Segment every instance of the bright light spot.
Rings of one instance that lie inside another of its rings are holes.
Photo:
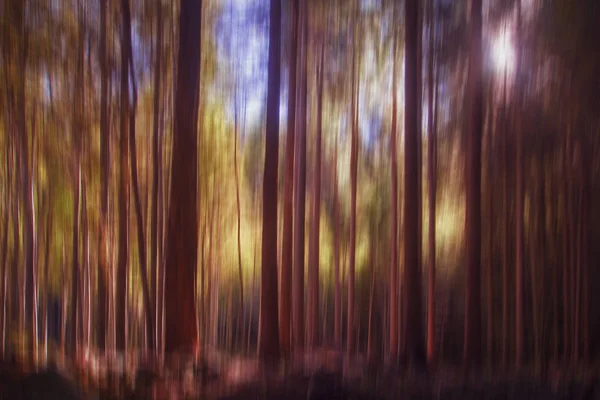
[[[507,32],[502,32],[496,36],[493,40],[492,55],[495,68],[500,71],[511,71],[514,67],[515,59],[515,55],[514,48],[509,36]]]

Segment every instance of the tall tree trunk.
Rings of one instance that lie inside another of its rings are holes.
[[[272,361],[278,358],[280,353],[279,347],[277,269],[277,190],[279,131],[280,54],[281,12],[281,0],[271,0],[270,9],[267,106],[265,155],[263,190],[263,209],[262,224],[263,232],[261,258],[262,262],[261,277],[261,291],[259,353],[262,359],[266,361]]]
[[[179,293],[179,296],[165,296],[165,326],[167,327],[165,341],[165,352],[169,353],[180,350],[192,350],[196,344],[194,271],[197,260],[197,176],[198,163],[197,144],[197,124],[199,96],[200,42],[202,1],[190,0],[182,0],[180,7],[179,26],[179,42],[175,104],[175,123],[174,127],[168,226],[167,231],[166,265],[165,272],[165,293]]]
[[[307,78],[306,74],[307,40],[307,5],[303,1],[299,8],[299,26],[300,46],[299,97],[299,114],[296,119],[295,146],[295,178],[294,185],[295,195],[294,236],[293,255],[292,303],[293,311],[293,331],[292,336],[294,349],[301,350],[304,346],[304,286],[305,220],[306,165],[307,103]]]
[[[333,173],[334,175],[333,184],[333,206],[334,230],[333,235],[334,277],[334,321],[333,325],[334,343],[334,348],[339,351],[341,348],[342,343],[341,332],[341,306],[340,261],[340,236],[339,227],[340,223],[339,208],[340,208],[338,194],[338,149],[339,145],[337,131],[335,138],[334,163]]]
[[[126,321],[127,293],[127,266],[129,254],[129,214],[128,210],[129,200],[129,191],[128,156],[129,152],[128,129],[129,97],[129,67],[128,48],[126,36],[127,28],[123,20],[121,40],[121,60],[120,113],[119,162],[118,228],[118,251],[116,285],[116,309],[115,313],[116,335],[116,350],[122,352],[126,351],[126,334],[127,330]]]
[[[314,182],[312,210],[312,231],[310,236],[308,282],[309,318],[308,347],[318,346],[319,336],[319,284],[320,224],[321,182],[321,166],[322,118],[323,90],[324,62],[324,39],[321,44],[320,58],[318,62],[317,81],[317,130],[315,146],[315,157]]]
[[[507,72],[504,70],[503,96],[503,100],[502,130],[501,134],[503,154],[502,155],[503,160],[502,175],[502,221],[503,225],[502,230],[503,234],[502,243],[503,262],[502,267],[502,333],[501,354],[502,366],[506,369],[508,361],[508,333],[509,315],[508,310],[509,306],[508,302],[509,284],[509,239],[510,235],[509,230],[508,172],[509,153],[508,140],[508,116],[507,93]]]
[[[354,316],[355,310],[355,275],[356,253],[356,219],[357,185],[358,153],[359,130],[358,123],[358,110],[360,79],[360,62],[358,58],[356,46],[358,42],[359,34],[355,30],[354,34],[355,42],[353,46],[352,73],[351,72],[352,85],[351,116],[352,120],[351,125],[350,173],[351,192],[350,211],[350,233],[348,275],[347,328],[346,332],[347,336],[347,341],[346,354],[349,355],[353,354],[355,346]],[[355,14],[358,19],[358,7]],[[358,29],[358,25],[355,25],[354,29]]]
[[[158,348],[159,326],[158,310],[160,305],[159,300],[157,282],[157,278],[160,261],[159,252],[158,250],[160,246],[159,237],[158,205],[159,201],[159,183],[162,178],[161,175],[162,158],[160,152],[160,123],[159,119],[161,114],[161,69],[163,53],[162,50],[163,23],[162,8],[162,0],[156,0],[156,11],[157,27],[155,39],[156,55],[154,62],[155,67],[154,74],[153,120],[152,155],[152,184],[150,248],[150,285],[154,298],[155,319],[152,326],[147,329],[154,329],[155,347]]]
[[[235,111],[234,147],[234,162],[236,193],[237,223],[237,242],[238,264],[238,276],[240,289],[239,300],[238,323],[238,332],[241,336],[241,343],[244,343],[245,330],[244,317],[244,289],[242,264],[241,243],[241,221],[240,198],[238,163],[238,135],[239,137],[238,125],[237,94],[236,92]]]
[[[393,33],[393,60],[392,83],[392,114],[390,144],[391,174],[391,219],[390,223],[391,227],[390,240],[390,283],[389,316],[389,346],[390,356],[393,363],[398,362],[398,330],[399,326],[398,319],[399,314],[398,301],[398,196],[398,175],[397,152],[397,61],[397,32]],[[396,16],[398,5],[394,2],[394,20],[397,20]]]
[[[25,1],[13,9],[13,22],[20,35],[18,44],[20,51],[17,55],[19,71],[15,71],[18,78],[16,90],[16,123],[20,146],[19,152],[20,162],[20,182],[23,224],[22,228],[24,267],[25,278],[24,283],[23,300],[24,305],[23,328],[30,333],[26,348],[29,361],[33,362],[34,340],[33,334],[34,320],[34,292],[33,288],[34,280],[34,221],[32,176],[30,170],[28,137],[26,119],[26,72],[29,40],[25,17]]]
[[[428,101],[429,107],[429,119],[428,126],[430,130],[428,148],[428,182],[429,196],[428,259],[429,263],[428,280],[427,343],[427,359],[429,365],[433,365],[436,360],[436,348],[435,311],[436,307],[435,296],[436,262],[436,212],[437,166],[437,71],[434,71],[435,67],[434,56],[435,58],[435,24],[436,20],[434,12],[434,1],[430,0],[429,5],[430,30],[429,35],[429,65],[428,69],[429,93],[429,97]]]
[[[471,7],[470,55],[469,72],[469,92],[470,122],[467,143],[466,178],[466,211],[465,228],[466,250],[466,289],[465,308],[464,361],[468,366],[481,364],[481,292],[480,283],[481,239],[481,152],[483,115],[482,72],[482,9],[481,0],[473,0]]]
[[[292,0],[290,10],[291,21],[290,28],[290,44],[288,106],[285,160],[284,203],[281,278],[279,320],[281,350],[285,355],[291,351],[291,320],[293,249],[293,217],[294,169],[295,134],[296,112],[296,92],[298,45],[299,13],[298,0]]]
[[[523,179],[523,154],[521,112],[520,108],[521,104],[521,94],[517,92],[517,108],[515,112],[516,170],[515,229],[516,227],[515,241],[515,256],[516,260],[515,267],[515,272],[516,276],[515,281],[515,336],[515,363],[517,368],[522,367],[525,341],[524,314],[524,282],[523,259],[524,255],[523,220],[524,186]],[[520,0],[517,1],[517,31],[517,40],[521,40],[521,9]],[[517,87],[520,88],[521,77],[519,65],[520,59],[520,47],[518,47],[516,64],[517,66]]]
[[[107,285],[109,257],[108,249],[109,245],[109,221],[108,208],[109,204],[110,148],[110,126],[108,118],[108,75],[107,52],[107,22],[106,18],[107,6],[107,0],[100,0],[100,53],[99,58],[101,74],[100,103],[100,171],[101,186],[100,195],[100,224],[98,246],[98,288],[96,318],[96,335],[98,348],[101,354],[105,349],[106,345],[107,316],[108,298]]]
[[[81,164],[82,152],[83,124],[83,91],[84,37],[83,28],[85,21],[82,15],[83,11],[82,6],[78,3],[78,10],[80,21],[80,30],[78,34],[77,71],[76,70],[75,85],[76,89],[73,99],[73,112],[72,131],[74,147],[74,175],[73,188],[74,192],[73,211],[73,221],[71,284],[70,315],[70,332],[68,354],[71,356],[75,356],[80,337],[78,337],[78,325],[79,321],[77,312],[82,306],[79,296],[79,241],[81,217],[81,202],[82,168]]]
[[[418,19],[418,11],[419,3],[415,0],[407,0],[405,4],[405,128],[404,207],[404,278],[406,294],[406,313],[404,326],[406,338],[406,346],[409,363],[417,367],[425,366],[425,352],[421,319],[421,278],[419,264],[420,242],[418,238],[420,206],[418,193],[419,185],[419,146],[418,92],[420,88],[417,83],[418,49],[419,28]]]
[[[154,333],[153,326],[154,316],[147,274],[148,267],[146,253],[146,246],[137,172],[137,154],[135,132],[135,122],[137,103],[137,92],[134,67],[133,62],[133,52],[131,33],[131,17],[130,13],[129,0],[122,0],[123,21],[127,58],[130,64],[130,71],[131,77],[133,98],[131,111],[129,115],[129,150],[130,172],[132,180],[135,207],[136,211],[137,232],[138,250],[140,262],[140,266],[144,312],[146,320],[148,346],[150,350],[154,350],[155,346]]]
[[[9,214],[9,209],[11,205],[11,201],[12,197],[7,195],[4,199],[4,207],[2,217],[2,252],[0,258],[0,267],[2,271],[0,278],[1,291],[0,304],[0,357],[4,357],[5,353],[6,319],[7,286],[8,276],[7,258],[8,250],[8,236]],[[10,181],[7,173],[4,183],[8,189],[10,186]],[[8,145],[6,151],[6,161],[8,165]],[[5,171],[9,171],[8,166]]]

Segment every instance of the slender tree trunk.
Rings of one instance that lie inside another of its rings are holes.
[[[259,340],[259,354],[264,361],[275,361],[281,353],[279,347],[277,269],[277,191],[279,132],[279,102],[280,80],[280,44],[281,22],[281,0],[271,0],[270,11],[267,108],[265,156],[263,188],[263,211],[262,222],[263,232],[261,258],[262,262],[261,277],[261,316],[259,321],[261,333]]]
[[[562,232],[563,246],[562,252],[563,258],[562,279],[563,283],[562,287],[563,307],[563,361],[566,365],[568,363],[569,347],[571,340],[569,332],[570,323],[569,312],[569,263],[568,240],[569,201],[568,190],[568,168],[570,160],[568,156],[568,138],[563,152],[564,174],[565,172],[563,187],[563,228]]]
[[[238,319],[238,331],[241,336],[241,343],[243,343],[245,334],[244,313],[244,290],[242,265],[241,242],[241,221],[240,198],[238,163],[238,152],[237,147],[239,131],[238,130],[238,121],[237,102],[236,100],[235,111],[234,158],[235,181],[236,189],[237,222],[237,242],[238,264],[238,276],[240,289]],[[237,92],[236,94],[236,99],[237,101]]]
[[[0,267],[2,271],[0,281],[1,288],[0,309],[0,357],[4,357],[5,353],[5,343],[6,331],[5,333],[6,323],[5,325],[7,306],[6,308],[7,294],[8,268],[7,265],[8,241],[9,209],[11,205],[11,197],[7,195],[4,199],[4,207],[2,217],[2,251],[0,259]],[[5,184],[7,188],[10,187],[8,175],[7,173]],[[8,146],[7,148],[6,160],[8,164]],[[4,171],[9,171],[8,168]]]
[[[154,309],[157,310],[154,321],[152,326],[147,329],[154,329],[155,347],[158,348],[159,326],[158,310],[160,305],[158,293],[157,278],[160,261],[158,249],[160,246],[158,229],[159,225],[158,217],[159,189],[159,183],[161,179],[161,168],[162,158],[160,154],[160,129],[161,97],[161,69],[163,53],[162,52],[163,21],[162,10],[162,0],[156,0],[156,13],[157,27],[155,41],[156,52],[154,76],[153,119],[152,156],[152,184],[150,249],[150,285],[154,298]]]
[[[305,209],[306,175],[306,165],[307,103],[307,76],[306,72],[307,42],[307,5],[303,2],[299,8],[299,13],[300,59],[299,84],[299,114],[296,119],[295,146],[295,179],[294,183],[295,197],[294,233],[292,294],[293,320],[293,347],[300,352],[304,346],[304,289]]]
[[[419,3],[415,0],[407,0],[405,4],[405,109],[405,121],[404,216],[404,276],[406,295],[406,311],[404,328],[406,337],[406,346],[409,364],[421,368],[425,363],[425,350],[421,320],[421,280],[419,264],[420,242],[418,238],[419,230],[419,217],[421,208],[418,195],[419,185],[419,128],[418,110],[419,88],[417,79],[418,55],[418,43],[419,34],[418,13]]]
[[[279,321],[280,325],[280,343],[282,351],[285,355],[291,351],[291,316],[292,290],[293,248],[293,211],[294,175],[295,130],[296,116],[296,90],[298,47],[299,13],[298,0],[293,0],[290,5],[290,21],[290,45],[288,107],[285,160],[284,204],[281,277]]]
[[[334,337],[334,348],[337,350],[341,350],[342,341],[341,334],[341,300],[340,267],[340,234],[339,230],[340,220],[339,214],[338,181],[338,149],[339,145],[338,141],[337,132],[336,133],[335,140],[334,163],[333,174],[334,172],[333,187],[333,201],[334,229],[333,233],[334,271],[334,327],[333,331]]]
[[[358,110],[360,79],[360,60],[359,62],[356,48],[353,48],[352,71],[351,77],[352,81],[352,87],[351,116],[352,120],[351,127],[350,171],[351,194],[350,209],[350,232],[348,276],[348,303],[347,328],[346,332],[347,336],[347,341],[346,354],[349,355],[353,354],[355,345],[354,317],[355,311],[355,275],[356,253],[356,219],[358,152],[359,131],[358,122]],[[358,39],[358,32],[354,32],[355,39]],[[356,17],[358,17],[358,8],[356,11]],[[356,24],[354,29],[359,28]]]
[[[131,30],[131,18],[130,13],[129,0],[122,0],[122,6],[124,33],[125,37],[126,54],[130,67],[133,99],[132,106],[129,116],[129,141],[128,145],[129,149],[130,173],[132,181],[136,214],[138,250],[140,266],[143,300],[148,336],[148,346],[150,350],[155,350],[154,332],[152,328],[154,319],[154,313],[150,296],[150,292],[147,274],[147,267],[146,246],[137,172],[137,154],[135,132],[135,121],[137,105],[137,92],[133,60]]]
[[[397,33],[394,31],[393,42],[393,61],[392,84],[392,114],[390,144],[391,174],[391,212],[390,255],[390,283],[389,328],[389,348],[391,360],[394,363],[398,361],[398,330],[399,326],[398,319],[399,314],[398,301],[398,193],[398,175],[397,152],[397,64]],[[397,3],[394,3],[394,16],[398,7]]]
[[[98,246],[98,288],[96,318],[96,331],[97,345],[100,353],[104,352],[106,345],[107,314],[108,298],[107,292],[108,262],[109,254],[108,250],[109,242],[109,221],[108,208],[109,204],[110,148],[110,128],[108,118],[108,75],[106,35],[107,27],[106,15],[107,9],[107,0],[100,0],[100,67],[101,73],[100,118],[100,177],[101,181],[100,200],[101,207],[100,216],[100,224]]]
[[[373,359],[374,348],[373,333],[373,308],[374,302],[375,280],[375,265],[376,261],[375,248],[375,229],[372,229],[370,236],[370,247],[369,251],[370,259],[369,263],[370,265],[370,279],[369,294],[368,323],[367,346],[367,361],[372,363]]]
[[[509,274],[508,270],[509,266],[509,222],[508,182],[508,163],[509,157],[508,138],[508,121],[507,90],[507,74],[505,70],[503,88],[504,102],[502,138],[503,158],[502,192],[503,196],[502,206],[503,238],[502,248],[503,252],[502,279],[502,339],[501,352],[502,366],[506,369],[508,361],[508,332],[509,316],[508,312]]]
[[[465,316],[464,351],[463,357],[467,367],[480,365],[481,361],[481,290],[480,286],[481,238],[481,149],[483,118],[482,67],[482,9],[481,0],[474,0],[471,5],[470,61],[469,68],[469,85],[470,119],[469,131],[467,143],[466,180],[467,191],[466,198],[465,236],[466,242],[466,283]]]
[[[312,230],[310,239],[308,280],[309,284],[308,296],[310,308],[308,313],[310,317],[309,323],[308,346],[313,347],[318,345],[319,339],[319,284],[320,224],[321,182],[321,166],[322,118],[323,88],[324,62],[324,40],[321,44],[320,58],[318,64],[317,91],[317,131],[315,147],[315,159],[314,182],[312,210]]]
[[[433,365],[436,360],[436,348],[435,311],[436,307],[435,296],[436,262],[436,209],[437,167],[437,71],[434,71],[435,67],[434,59],[435,55],[435,28],[434,1],[430,0],[429,5],[430,28],[429,49],[430,47],[429,60],[429,97],[428,101],[429,107],[429,120],[428,125],[430,130],[428,148],[428,182],[429,196],[428,259],[429,263],[428,284],[427,336],[427,359],[429,365]]]
[[[126,36],[127,28],[123,22],[123,31],[121,37],[121,64],[120,111],[119,166],[118,225],[118,251],[116,285],[116,309],[115,313],[116,335],[116,350],[122,352],[126,351],[126,334],[127,330],[126,321],[127,293],[127,266],[129,254],[129,242],[128,238],[129,228],[129,215],[128,211],[129,197],[129,191],[128,156],[129,152],[128,129],[129,97],[129,65],[128,48]]]
[[[521,94],[517,92],[517,108],[515,112],[516,169],[516,178],[515,223],[516,232],[515,237],[516,242],[515,247],[516,256],[515,272],[516,276],[515,281],[515,332],[516,336],[515,341],[516,346],[515,351],[515,362],[517,369],[522,366],[524,359],[525,331],[524,310],[524,277],[523,264],[524,252],[523,223],[524,184],[523,182],[524,176],[521,111],[520,109],[521,103]],[[517,7],[517,16],[518,20],[517,24],[518,36],[517,40],[521,40],[521,7],[520,0],[518,0]],[[520,50],[517,50],[517,81],[519,84],[522,80],[519,72]]]

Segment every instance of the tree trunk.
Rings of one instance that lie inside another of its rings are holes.
[[[390,144],[391,174],[391,200],[390,211],[391,215],[390,252],[390,282],[389,327],[389,350],[392,363],[398,362],[398,330],[399,326],[398,321],[399,312],[398,305],[398,200],[398,175],[397,152],[397,64],[397,32],[393,33],[393,60],[392,83],[392,114]],[[399,6],[394,2],[394,17]]]
[[[405,124],[404,211],[404,278],[406,294],[406,312],[404,328],[405,329],[407,354],[409,363],[417,368],[425,365],[425,354],[421,318],[421,280],[419,264],[420,242],[418,238],[420,206],[418,193],[419,185],[419,142],[418,95],[419,87],[417,83],[418,47],[417,41],[419,36],[418,11],[419,3],[415,0],[407,0],[405,4],[405,105]]]
[[[179,296],[165,296],[165,352],[170,353],[177,351],[192,351],[196,345],[195,302],[194,272],[197,260],[197,171],[198,165],[197,140],[197,124],[199,96],[200,42],[202,1],[192,0],[182,0],[180,5],[179,28],[179,46],[177,60],[177,69],[173,145],[167,238],[165,278],[165,293],[179,293]]]
[[[267,108],[264,175],[263,186],[263,209],[262,224],[263,232],[261,258],[262,262],[261,277],[261,294],[259,352],[261,358],[266,361],[274,361],[279,357],[280,351],[279,347],[277,269],[277,190],[279,130],[280,57],[281,9],[281,0],[271,0],[270,7]]]
[[[524,186],[523,179],[523,155],[522,132],[521,112],[520,108],[521,104],[521,93],[517,93],[517,107],[515,111],[515,118],[516,166],[516,173],[515,226],[516,230],[515,239],[515,256],[516,260],[515,267],[515,272],[516,276],[515,281],[515,332],[516,336],[515,341],[515,363],[518,370],[523,365],[525,339],[524,314],[524,282],[523,259],[524,255],[523,220]],[[521,9],[520,0],[518,0],[517,4],[517,41],[521,39]],[[520,46],[517,50],[516,70],[517,72],[517,87],[520,87],[521,77],[519,65],[520,59]]]
[[[508,302],[509,290],[509,246],[509,215],[508,186],[508,164],[509,160],[508,135],[508,115],[507,92],[507,74],[505,70],[504,74],[503,93],[504,100],[503,104],[504,108],[502,126],[503,124],[502,135],[503,160],[502,177],[502,193],[503,197],[502,204],[502,221],[503,225],[502,230],[503,234],[502,243],[503,262],[502,267],[502,336],[501,352],[502,366],[506,369],[508,361],[508,331],[509,317],[508,310],[509,306]]]
[[[348,303],[347,328],[346,332],[347,336],[347,342],[346,353],[348,356],[353,354],[355,345],[354,317],[355,309],[355,275],[356,253],[356,219],[357,185],[358,151],[359,131],[358,122],[358,110],[360,79],[360,62],[356,59],[358,58],[356,46],[359,37],[358,32],[354,32],[356,42],[353,47],[352,71],[351,75],[352,83],[351,119],[352,117],[351,130],[350,171],[351,191],[350,214],[350,232],[348,278]],[[358,8],[356,11],[356,17],[358,17]],[[354,29],[358,29],[358,25],[355,25]]]
[[[294,253],[292,286],[293,328],[292,336],[294,349],[300,351],[304,346],[304,295],[305,213],[306,169],[307,100],[307,78],[306,73],[307,41],[307,5],[303,2],[299,8],[299,18],[300,60],[299,83],[299,114],[296,119],[295,146],[295,176],[294,187],[295,193],[294,238],[293,255]]]
[[[128,211],[129,199],[129,186],[128,163],[129,145],[127,132],[128,128],[129,96],[129,69],[128,46],[126,42],[126,35],[127,27],[123,26],[123,31],[121,37],[121,64],[120,111],[119,166],[118,223],[118,251],[116,285],[116,309],[115,313],[116,335],[116,350],[122,352],[126,351],[126,334],[127,330],[126,321],[127,293],[127,266],[129,254],[129,242],[128,238],[129,228],[129,215]]]
[[[293,249],[293,204],[294,182],[294,165],[296,109],[296,88],[297,72],[296,67],[298,55],[298,37],[299,15],[298,0],[291,1],[290,45],[288,105],[285,163],[284,204],[281,275],[280,302],[279,319],[281,351],[287,355],[291,350],[291,320]]]
[[[237,217],[237,242],[238,264],[238,274],[240,290],[239,300],[238,323],[238,331],[241,336],[241,343],[243,343],[245,334],[244,313],[244,290],[242,265],[241,242],[241,221],[240,198],[238,163],[238,155],[237,146],[239,132],[238,127],[237,95],[236,93],[235,110],[234,149],[234,165],[235,175],[236,195]]]
[[[315,158],[314,181],[312,212],[312,230],[310,239],[308,281],[309,318],[308,346],[311,348],[318,345],[319,339],[319,275],[320,215],[321,193],[321,166],[322,118],[323,88],[324,64],[324,40],[321,44],[320,58],[318,62],[317,91],[317,130],[315,146]]]
[[[107,287],[109,256],[108,248],[109,244],[109,220],[108,209],[109,205],[110,147],[110,127],[108,119],[108,76],[107,53],[107,22],[106,18],[107,6],[107,0],[100,0],[100,61],[101,79],[100,112],[100,177],[101,181],[100,200],[100,223],[98,247],[98,288],[96,318],[96,334],[98,350],[102,354],[106,347],[107,313],[108,300]]]
[[[334,278],[334,321],[333,325],[334,343],[334,348],[339,351],[341,348],[342,343],[341,332],[341,306],[340,261],[340,238],[339,225],[340,225],[338,189],[338,149],[339,145],[338,141],[337,132],[336,133],[335,140],[334,163],[333,174],[334,172],[333,187],[333,216],[334,220],[333,235]]]
[[[482,11],[481,0],[474,0],[471,5],[470,60],[469,67],[469,90],[470,122],[467,143],[466,177],[466,211],[465,228],[466,250],[466,287],[465,310],[464,351],[463,357],[467,367],[480,365],[481,359],[481,299],[480,276],[481,242],[481,154],[483,101],[482,88]]]
[[[160,321],[158,317],[158,310],[160,306],[158,293],[157,278],[160,263],[159,250],[160,245],[159,238],[158,206],[159,200],[159,183],[162,178],[161,173],[162,160],[159,143],[161,142],[160,133],[161,93],[161,80],[162,50],[163,23],[162,10],[162,0],[156,0],[156,11],[157,27],[155,40],[156,54],[154,76],[153,119],[152,156],[152,186],[150,248],[150,286],[154,296],[154,308],[156,311],[154,325],[147,329],[154,329],[154,335],[157,349],[158,343]]]
[[[435,311],[436,307],[435,296],[436,258],[436,212],[437,166],[437,82],[437,73],[434,62],[435,52],[435,26],[434,1],[430,0],[429,5],[430,30],[429,45],[429,97],[428,101],[429,107],[429,119],[428,126],[430,130],[428,148],[428,182],[429,196],[428,259],[429,263],[428,284],[427,337],[427,359],[429,365],[433,365],[436,360],[436,348]]]
[[[138,250],[140,262],[140,266],[144,313],[146,320],[148,346],[150,350],[155,350],[155,344],[153,326],[154,316],[147,274],[148,267],[146,253],[146,246],[140,196],[137,173],[137,154],[135,132],[135,121],[137,105],[137,91],[135,79],[135,74],[133,62],[133,53],[131,33],[131,18],[130,13],[129,0],[122,0],[123,21],[127,59],[129,60],[132,85],[132,92],[133,96],[132,107],[129,117],[129,151],[130,171],[132,181],[136,214]]]

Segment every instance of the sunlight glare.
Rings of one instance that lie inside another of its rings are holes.
[[[504,32],[499,34],[494,38],[492,51],[493,53],[493,60],[495,68],[500,71],[510,71],[514,68],[515,56],[514,49],[510,39],[507,33]]]

